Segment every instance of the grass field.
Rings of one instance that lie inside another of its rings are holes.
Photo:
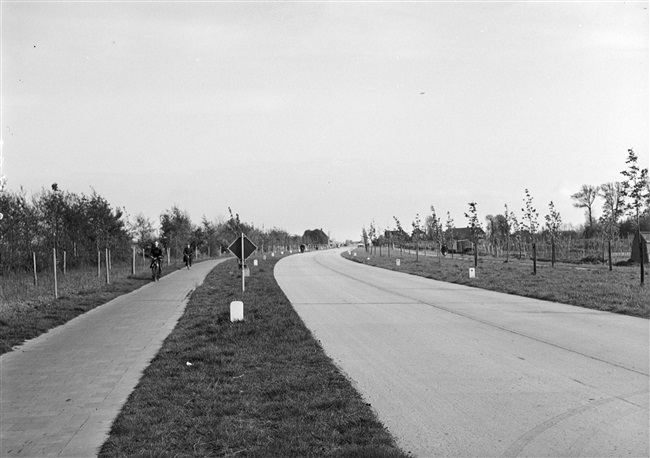
[[[474,266],[473,256],[425,256],[421,252],[417,259],[414,251],[391,250],[390,258],[384,248],[382,255],[367,253],[362,247],[342,253],[344,257],[357,262],[443,281],[472,286],[485,289],[617,313],[646,318],[650,318],[650,285],[640,286],[638,266],[617,266],[610,272],[606,266],[596,265],[581,265],[556,263],[555,268],[546,262],[538,262],[537,275],[533,275],[532,261],[512,258],[507,262],[502,258],[480,257],[476,271],[476,278],[469,278],[469,268]],[[400,267],[395,261],[400,258]]]
[[[101,457],[144,456],[348,457],[407,457],[396,447],[392,438],[348,380],[337,369],[305,326],[276,283],[272,272],[278,258],[271,258],[252,268],[243,296],[245,321],[231,323],[229,312],[230,301],[241,299],[241,281],[234,260],[217,266],[193,294],[182,317],[145,373],[112,427],[109,438],[100,451]]]

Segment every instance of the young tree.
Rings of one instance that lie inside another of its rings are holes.
[[[424,231],[422,229],[421,221],[417,213],[415,219],[412,223],[412,238],[416,244],[416,262],[420,261],[419,260],[419,241],[421,238]]]
[[[517,231],[518,227],[518,222],[514,212],[509,211],[507,204],[504,204],[505,209],[503,214],[504,228],[504,233],[506,244],[506,259],[505,263],[509,261],[509,244],[512,231]]]
[[[362,238],[363,242],[366,252],[368,252],[369,238],[368,232],[366,228],[364,227],[362,227]]]
[[[557,240],[559,239],[561,222],[561,217],[559,213],[555,208],[552,200],[549,204],[549,214],[545,215],[547,229],[551,238],[552,254],[551,258],[552,262],[552,267],[554,267],[555,261],[555,248]]]
[[[407,236],[408,236],[401,225],[400,221],[394,216],[393,217],[394,221],[395,219],[396,225],[397,234],[398,241],[400,244],[400,253],[403,253],[403,242],[406,241]]]
[[[476,204],[475,202],[469,202],[469,213],[465,213],[465,217],[468,218],[468,226],[471,232],[474,246],[474,266],[477,267],[478,261],[478,239],[480,235],[483,231],[477,215]]]
[[[537,274],[536,262],[537,258],[536,247],[536,235],[538,228],[538,224],[537,220],[539,215],[533,205],[533,200],[528,189],[525,189],[526,197],[524,200],[526,207],[521,209],[524,213],[524,221],[523,226],[530,234],[533,252],[533,274]]]
[[[603,229],[604,234],[608,243],[608,259],[609,271],[613,270],[612,266],[611,243],[614,238],[619,234],[619,220],[623,213],[624,200],[622,190],[622,184],[619,182],[611,182],[603,184],[599,187],[600,191],[600,196],[604,199],[603,209],[603,213],[600,219],[600,223]]]
[[[572,195],[571,197],[574,201],[573,206],[577,208],[585,208],[586,221],[588,225],[585,231],[586,238],[590,238],[593,233],[593,205],[598,193],[599,187],[585,184],[581,187],[580,191]]]
[[[445,235],[448,240],[451,240],[451,243],[452,249],[450,249],[452,257],[453,259],[454,255],[454,252],[453,245],[455,238],[455,228],[454,221],[451,217],[449,210],[447,213],[446,230],[446,231]]]
[[[376,255],[377,234],[377,230],[376,225],[374,220],[372,220],[369,228],[368,235],[371,246],[371,254],[373,251],[373,247]]]
[[[626,161],[628,168],[620,173],[627,178],[622,183],[622,193],[624,197],[628,199],[625,204],[625,208],[634,219],[636,227],[637,237],[639,242],[640,258],[640,278],[641,284],[644,284],[644,260],[647,255],[643,251],[643,245],[640,232],[640,216],[644,211],[644,207],[650,198],[648,172],[648,168],[640,169],[637,164],[638,158],[632,149],[628,149],[628,157]]]
[[[443,235],[442,226],[439,218],[436,213],[435,209],[433,205],[431,205],[431,215],[428,215],[426,219],[426,224],[427,230],[430,240],[432,240],[437,247],[439,256],[443,242]]]

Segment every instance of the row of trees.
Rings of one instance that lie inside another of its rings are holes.
[[[23,190],[14,193],[0,190],[0,265],[3,271],[21,268],[29,269],[32,261],[32,252],[38,254],[40,266],[51,265],[51,255],[53,247],[59,252],[64,251],[68,254],[67,259],[68,266],[73,267],[94,262],[98,251],[109,249],[119,257],[129,256],[131,240],[123,209],[111,207],[108,201],[94,191],[89,195],[77,194],[61,190],[55,182],[48,191],[44,189],[29,200]]]
[[[329,239],[321,229],[306,230],[302,237],[290,234],[285,230],[277,228],[266,230],[241,221],[238,214],[230,213],[228,220],[222,217],[210,222],[205,216],[199,224],[192,222],[188,212],[174,206],[160,214],[159,222],[154,222],[140,213],[131,219],[124,209],[112,207],[107,200],[94,191],[89,196],[61,190],[56,183],[49,189],[43,189],[28,199],[24,190],[12,192],[0,188],[0,273],[10,271],[31,270],[33,266],[33,255],[37,257],[38,269],[50,269],[53,261],[52,250],[66,253],[66,263],[69,268],[96,264],[98,251],[110,250],[113,262],[125,261],[131,257],[133,246],[141,253],[146,252],[155,240],[159,240],[173,257],[181,257],[183,248],[189,244],[193,250],[212,255],[227,251],[227,247],[243,232],[263,251],[297,248],[302,243],[309,245],[328,245]]]
[[[486,216],[485,228],[478,217],[476,202],[470,202],[468,210],[464,214],[467,219],[467,226],[457,229],[449,211],[443,224],[434,206],[430,207],[431,212],[422,224],[418,213],[411,224],[412,228],[409,233],[404,230],[399,220],[395,217],[396,228],[380,230],[372,220],[368,228],[362,228],[362,237],[367,248],[396,243],[413,245],[417,256],[419,244],[423,241],[431,242],[440,249],[444,246],[453,251],[466,251],[471,245],[476,255],[478,241],[482,240],[492,253],[504,252],[508,256],[512,246],[518,244],[521,252],[522,243],[529,241],[532,246],[533,261],[536,261],[536,242],[543,240],[551,245],[552,264],[555,262],[555,248],[562,237],[577,237],[573,230],[563,230],[562,219],[552,200],[548,205],[548,211],[542,224],[530,193],[527,188],[519,217],[505,205],[503,214]],[[580,191],[572,196],[576,206],[586,208],[589,224],[585,233],[586,238],[598,237],[610,246],[609,259],[611,269],[611,242],[616,238],[634,233],[640,237],[640,231],[650,229],[650,188],[647,168],[641,169],[638,165],[638,156],[629,148],[626,163],[629,167],[620,173],[626,178],[620,182],[607,183],[597,187],[584,186]],[[603,199],[602,214],[597,224],[593,222],[593,204],[597,195]],[[643,278],[643,263],[641,263],[641,272]]]

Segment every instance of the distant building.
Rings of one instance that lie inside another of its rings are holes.
[[[472,230],[469,226],[464,228],[454,228],[454,240],[452,240],[450,249],[457,253],[461,253],[473,250],[473,237]],[[485,232],[481,229],[479,229],[479,240],[485,236]]]

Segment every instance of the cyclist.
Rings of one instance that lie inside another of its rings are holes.
[[[192,263],[192,250],[190,244],[189,244],[184,248],[183,253],[183,260],[185,263],[188,269],[191,267]]]
[[[152,258],[152,262],[150,267],[153,267],[153,263],[157,258],[159,261],[161,266],[162,264],[163,252],[160,246],[158,241],[155,241],[150,250],[150,257]]]

